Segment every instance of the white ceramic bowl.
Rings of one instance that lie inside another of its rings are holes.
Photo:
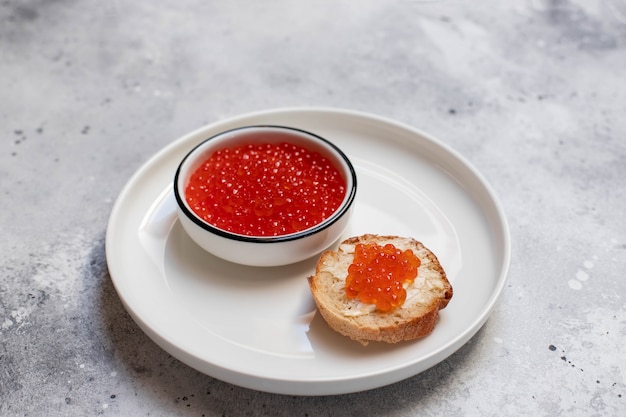
[[[260,125],[243,127],[223,132],[202,142],[190,151],[181,162],[176,172],[174,180],[174,191],[178,208],[178,216],[182,226],[191,239],[206,251],[231,262],[253,266],[280,266],[302,261],[318,254],[337,240],[345,230],[351,214],[357,187],[356,173],[351,163],[345,154],[329,141],[309,132],[289,127]],[[346,194],[338,209],[324,221],[310,228],[295,233],[276,236],[250,236],[233,233],[219,228],[201,219],[189,206],[185,194],[185,189],[194,171],[217,150],[246,144],[270,143],[275,144],[285,142],[301,146],[312,152],[317,152],[328,159],[339,171],[346,183]]]

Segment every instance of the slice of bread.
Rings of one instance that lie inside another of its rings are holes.
[[[378,341],[392,343],[424,337],[431,333],[437,323],[440,309],[445,308],[452,297],[453,290],[440,263],[435,255],[421,243],[411,238],[392,236],[382,236],[369,234],[347,239],[341,243],[336,251],[327,251],[322,254],[316,266],[315,276],[308,277],[310,289],[319,311],[330,327],[339,333],[366,345],[371,341]],[[374,242],[382,246],[389,243],[401,250],[411,249],[421,261],[416,279],[406,288],[407,296],[403,305],[392,311],[387,313],[376,310],[376,306],[372,304],[365,304],[355,299],[349,299],[345,292],[345,280],[348,274],[348,267],[352,265],[356,244]]]

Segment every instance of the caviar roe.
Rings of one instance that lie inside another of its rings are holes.
[[[205,221],[221,229],[234,233],[251,236],[277,236],[298,232],[317,225],[329,217],[338,209],[346,193],[346,183],[339,172],[328,159],[318,153],[293,144],[285,143],[274,144],[264,143],[243,145],[216,151],[193,173],[186,188],[186,199],[191,209]]]
[[[421,262],[412,250],[400,250],[390,243],[383,246],[374,243],[356,245],[353,263],[348,267],[348,275],[346,279],[345,290],[348,297],[369,304],[375,304],[378,310],[385,312],[389,312],[401,306],[406,299],[406,290],[403,284],[410,284],[415,280]]]

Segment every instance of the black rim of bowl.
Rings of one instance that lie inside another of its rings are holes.
[[[226,130],[216,134],[202,141],[191,149],[185,156],[179,165],[176,171],[173,184],[175,197],[178,205],[186,216],[197,225],[212,233],[229,239],[247,242],[264,243],[271,243],[297,240],[317,233],[320,231],[329,227],[337,221],[349,210],[353,203],[356,195],[357,183],[357,179],[355,170],[351,162],[342,150],[328,140],[318,135],[302,129],[292,127],[276,125],[250,125]],[[178,180],[180,175],[181,169],[187,160],[196,150],[207,142],[225,134],[242,130],[259,129],[257,128],[277,129],[298,132],[315,138],[330,146],[344,161],[349,169],[349,173],[352,179],[352,187],[347,190],[348,196],[344,199],[344,203],[330,217],[310,228],[292,234],[275,236],[251,236],[232,233],[216,227],[202,220],[193,212],[188,208],[182,196],[178,186]]]

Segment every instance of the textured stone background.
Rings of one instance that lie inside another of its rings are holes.
[[[156,0],[148,2],[79,0],[0,0],[0,416],[57,416],[78,415],[179,416],[526,415],[626,415],[626,216],[626,4],[625,0],[421,1],[332,1]],[[270,108],[309,105],[348,108],[386,116],[425,130],[459,151],[483,173],[499,195],[509,220],[514,247],[508,285],[490,320],[470,342],[444,362],[413,378],[370,392],[321,398],[272,395],[232,386],[199,373],[177,361],[151,342],[127,315],[111,283],[104,254],[105,229],[112,205],[125,182],[150,156],[181,135],[207,123],[246,112]]]

